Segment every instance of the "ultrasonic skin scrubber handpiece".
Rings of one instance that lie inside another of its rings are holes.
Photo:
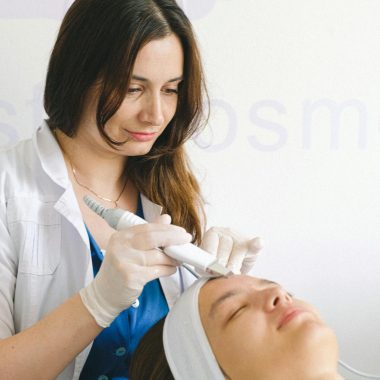
[[[164,247],[163,252],[172,258],[182,263],[191,265],[195,268],[203,271],[213,276],[227,276],[233,274],[230,270],[221,265],[215,257],[209,253],[190,243],[187,244]],[[147,223],[147,221],[128,211],[119,208],[107,209],[97,203],[90,196],[85,196],[83,199],[87,206],[97,214],[107,221],[107,222],[113,229],[120,230],[126,229],[135,225],[143,224]]]

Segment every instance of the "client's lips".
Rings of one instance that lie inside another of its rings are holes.
[[[290,308],[289,308],[281,315],[277,329],[280,329],[289,322],[302,313],[306,312],[308,311],[303,309],[297,308],[292,307]]]

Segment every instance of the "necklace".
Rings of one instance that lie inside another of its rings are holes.
[[[107,202],[114,203],[116,208],[117,206],[118,208],[118,202],[120,199],[126,187],[128,180],[127,176],[126,178],[123,187],[120,193],[117,198],[115,200],[102,196],[87,186],[82,183],[78,180],[76,170],[73,165],[69,157],[62,147],[57,136],[57,134],[56,129],[53,129],[53,133],[57,142],[61,149],[63,153],[66,157],[69,162],[73,175],[74,178],[77,184],[83,188],[89,191],[93,194],[98,198],[102,200]]]
[[[105,197],[99,194],[87,186],[83,184],[78,180],[76,171],[70,159],[67,157],[69,161],[72,170],[73,176],[77,184],[83,188],[89,191],[93,194],[98,198],[105,201],[116,204],[115,205],[115,207],[118,207],[118,202],[120,199],[126,187],[128,181],[127,177],[124,183],[123,187],[120,193],[116,199],[115,200],[108,198]]]

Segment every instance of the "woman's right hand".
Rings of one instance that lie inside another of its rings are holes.
[[[81,298],[84,304],[99,326],[108,327],[121,311],[129,307],[140,295],[146,283],[160,277],[168,276],[175,273],[178,263],[156,248],[189,243],[193,237],[182,228],[171,224],[170,215],[161,215],[155,223],[141,224],[115,233],[111,236],[103,262],[98,273],[92,282],[80,291]]]

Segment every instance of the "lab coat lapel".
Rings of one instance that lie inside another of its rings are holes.
[[[77,199],[72,188],[71,183],[66,191],[62,195],[58,200],[54,206],[54,208],[74,226],[78,232],[83,242],[86,246],[89,251],[90,247],[89,241],[88,234],[86,230],[82,215],[80,211],[79,205],[77,203]],[[72,205],[76,205],[75,209]]]
[[[147,222],[153,222],[161,215],[163,207],[150,201],[145,195],[141,194],[141,198],[143,210],[144,218]]]
[[[185,290],[195,282],[197,278],[183,267],[178,267],[177,271],[172,275],[168,277],[162,277],[159,279],[166,299],[170,310],[171,309],[184,290]]]
[[[44,171],[59,187],[56,194],[60,196],[59,198],[53,208],[60,213],[64,217],[75,227],[87,248],[90,249],[88,236],[72,185],[69,179],[61,150],[50,129],[45,121],[38,129],[33,137],[33,141],[42,166]]]
[[[70,182],[68,176],[62,152],[50,129],[45,120],[37,130],[33,136],[33,142],[42,167],[45,172],[57,185],[63,189],[67,188]]]

